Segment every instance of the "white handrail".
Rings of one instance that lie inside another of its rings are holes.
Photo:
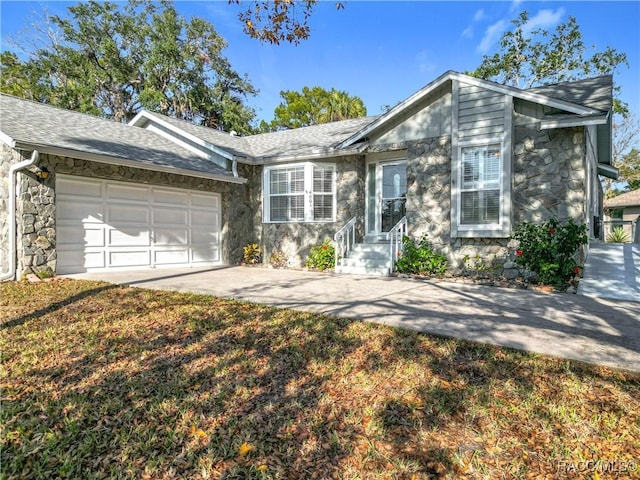
[[[355,228],[357,217],[354,217],[348,222],[334,235],[335,261],[336,268],[339,264],[346,256],[351,249],[355,241]]]
[[[405,216],[397,222],[386,235],[386,240],[390,241],[390,250],[391,272],[394,269],[398,256],[402,251],[403,239],[407,234],[408,224],[406,216]]]

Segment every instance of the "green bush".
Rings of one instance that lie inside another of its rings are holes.
[[[535,274],[539,283],[561,287],[566,285],[575,275],[579,274],[582,267],[578,265],[575,259],[580,247],[588,242],[586,224],[577,224],[571,219],[562,225],[556,218],[552,218],[540,224],[524,222],[516,225],[511,238],[518,241],[519,245],[515,253],[515,262]]]
[[[322,244],[312,247],[310,253],[305,262],[305,266],[311,268],[321,271],[335,268],[335,249],[332,243],[328,238]]]
[[[628,234],[621,225],[613,228],[606,238],[606,241],[610,243],[625,243],[630,241],[630,238]]]
[[[402,252],[398,254],[398,258],[396,262],[396,272],[421,275],[442,275],[446,272],[447,266],[447,260],[446,255],[435,252],[425,236],[419,239],[417,244],[409,237],[405,236],[403,239],[403,248]]]

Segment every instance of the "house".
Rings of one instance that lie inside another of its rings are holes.
[[[604,223],[606,227],[605,237],[614,227],[622,227],[624,231],[628,236],[629,240],[640,244],[640,232],[638,228],[638,222],[640,219],[640,188],[605,200],[604,205]]]
[[[599,237],[598,226],[602,217],[602,194],[598,174],[614,178],[617,170],[610,165],[612,78],[608,76],[523,90],[448,71],[383,115],[242,137],[143,111],[125,125],[8,96],[0,95],[0,212],[1,267],[4,278],[19,276],[30,270],[60,274],[107,269],[233,264],[242,261],[242,246],[255,241],[262,246],[266,260],[274,250],[284,252],[292,266],[303,262],[311,247],[330,237],[344,250],[337,271],[359,273],[388,273],[393,263],[388,237],[427,235],[435,248],[446,253],[453,266],[460,266],[465,255],[504,259],[512,229],[517,222],[571,217],[588,224],[591,238]]]

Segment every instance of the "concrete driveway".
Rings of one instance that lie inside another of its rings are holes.
[[[120,284],[146,288],[201,293],[350,318],[514,348],[611,367],[640,371],[640,302],[598,298],[569,294],[545,294],[531,291],[386,277],[369,277],[233,266],[210,269],[183,269],[132,271],[109,273],[68,275],[70,278],[100,280]]]

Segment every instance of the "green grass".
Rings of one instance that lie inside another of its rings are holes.
[[[0,478],[215,478],[234,479],[343,478],[347,479],[458,478],[566,478],[558,465],[588,460],[628,462],[640,460],[640,375],[510,350],[331,317],[197,295],[143,290],[91,282],[58,280],[40,283],[17,282],[0,284],[0,335],[2,400]],[[597,478],[593,472],[569,472],[568,478]],[[625,471],[621,478],[638,478],[638,471]]]

